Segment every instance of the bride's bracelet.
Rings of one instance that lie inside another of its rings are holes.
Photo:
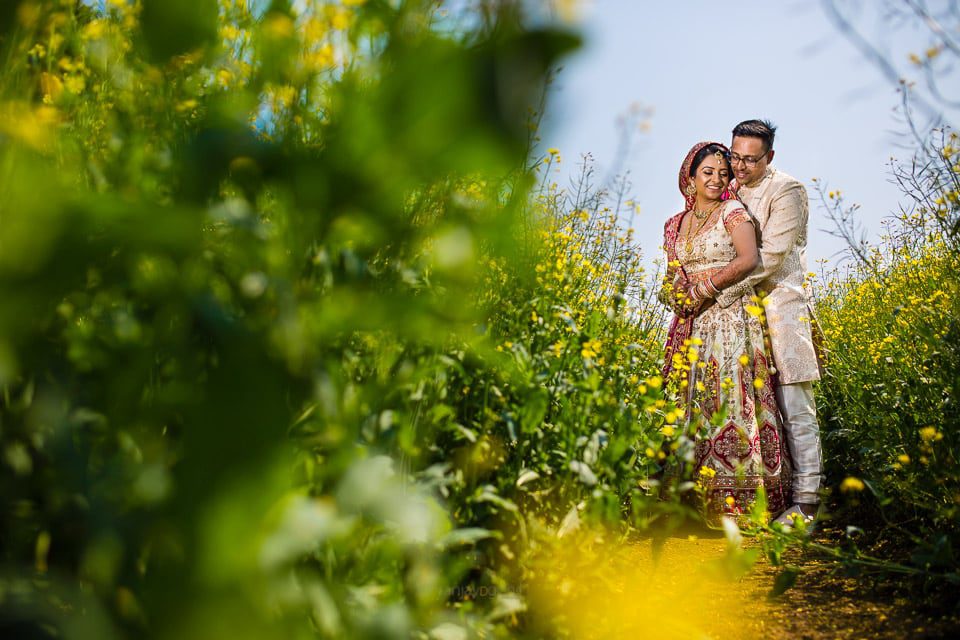
[[[694,285],[690,291],[690,295],[695,302],[698,302],[705,299],[709,297],[703,282],[699,282]]]
[[[711,277],[706,280],[699,282],[690,289],[690,297],[696,302],[707,299],[715,298],[720,292],[718,288],[713,284]]]
[[[710,294],[710,297],[715,297],[719,295],[720,291],[713,282],[712,277],[707,277],[709,278],[705,281],[707,289]]]

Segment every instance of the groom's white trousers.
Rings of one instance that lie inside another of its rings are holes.
[[[789,384],[781,384],[776,387],[776,394],[783,421],[783,432],[794,464],[793,481],[793,503],[817,504],[820,502],[819,491],[823,484],[822,452],[819,429],[813,392],[812,383],[808,381]]]

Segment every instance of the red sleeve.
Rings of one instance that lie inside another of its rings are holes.
[[[743,205],[738,201],[732,200],[725,203],[722,215],[724,226],[728,233],[732,233],[735,228],[744,222],[752,222],[752,219]]]

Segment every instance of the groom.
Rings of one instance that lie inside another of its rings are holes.
[[[798,516],[811,525],[816,517],[822,480],[822,452],[812,382],[821,378],[812,336],[811,307],[803,282],[807,268],[805,255],[808,221],[808,198],[804,186],[794,178],[769,166],[774,157],[773,145],[776,127],[768,121],[746,120],[732,129],[731,160],[733,172],[739,186],[738,197],[759,222],[762,235],[761,255],[762,265],[743,281],[721,292],[715,301],[722,306],[729,306],[750,287],[768,293],[764,303],[770,335],[773,360],[780,377],[776,392],[784,424],[784,433],[794,463],[793,504],[775,521],[790,527]]]

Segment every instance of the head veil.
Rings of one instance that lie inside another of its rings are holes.
[[[678,179],[679,190],[685,201],[684,209],[670,218],[665,225],[665,246],[668,262],[673,262],[677,258],[675,248],[681,222],[684,214],[694,208],[696,201],[696,195],[689,195],[686,190],[693,181],[690,172],[694,159],[698,152],[708,145],[717,145],[729,155],[729,149],[721,143],[708,141],[703,141],[694,145],[687,154],[680,168]],[[733,180],[721,196],[721,201],[736,198],[735,186]]]

